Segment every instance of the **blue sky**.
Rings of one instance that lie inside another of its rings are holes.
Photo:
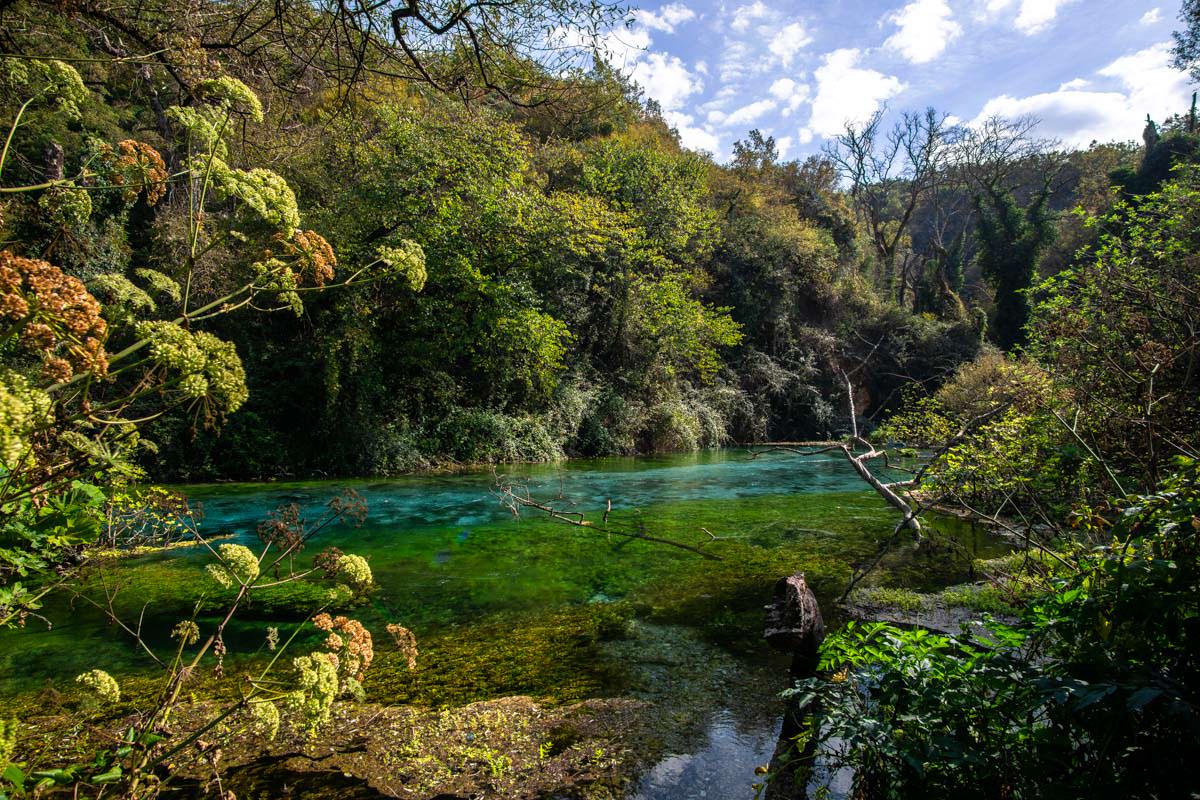
[[[784,0],[675,0],[657,5],[645,0],[629,26],[603,36],[603,46],[613,63],[627,71],[662,108],[686,146],[727,159],[733,143],[754,127],[776,137],[785,159],[815,152],[848,121],[861,121],[885,103],[893,112],[934,107],[966,123],[995,114],[1011,117],[1030,113],[1042,119],[1041,135],[1082,147],[1094,140],[1139,140],[1147,113],[1158,119],[1186,108],[1192,90],[1186,77],[1169,66],[1169,49],[1179,4],[1174,0],[840,0],[801,3]]]

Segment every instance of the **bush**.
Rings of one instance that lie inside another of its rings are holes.
[[[1109,546],[1080,552],[1067,576],[1052,578],[1051,588],[1031,600],[1019,625],[1006,626],[993,621],[970,636],[949,637],[882,624],[852,625],[825,640],[821,667],[832,677],[803,680],[791,694],[801,702],[820,701],[823,717],[813,728],[834,764],[855,770],[858,797],[923,797],[1068,798],[1087,797],[1160,798],[1193,796],[1200,787],[1193,765],[1200,722],[1200,535],[1200,464],[1180,460],[1177,473],[1158,493],[1123,501],[1105,531]],[[969,601],[979,603],[987,596],[981,590]]]
[[[703,431],[697,413],[679,398],[671,398],[651,407],[648,412],[645,427],[641,433],[642,450],[648,452],[690,451],[700,448]]]
[[[431,466],[431,461],[421,449],[419,437],[412,432],[401,427],[393,425],[381,428],[368,429],[365,433],[361,458],[356,468],[358,475],[392,476],[426,469]]]
[[[427,438],[427,451],[467,464],[484,463],[509,463],[555,461],[564,457],[561,448],[540,420],[528,417],[514,417],[488,410],[455,408],[440,422],[433,427]]]

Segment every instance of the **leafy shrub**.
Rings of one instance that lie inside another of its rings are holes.
[[[1080,552],[1068,574],[1054,579],[1050,589],[1029,602],[1020,625],[1006,626],[993,621],[969,637],[949,637],[882,624],[851,625],[825,640],[821,667],[830,677],[804,680],[791,695],[802,702],[820,700],[823,717],[811,728],[835,765],[855,769],[858,795],[874,797],[957,797],[973,795],[1001,798],[1086,797],[1159,798],[1192,796],[1198,789],[1193,762],[1200,716],[1200,536],[1200,464],[1184,460],[1160,492],[1123,502],[1108,530],[1110,545]]]
[[[703,432],[698,418],[694,410],[678,398],[672,398],[651,406],[648,410],[644,428],[641,434],[642,451],[653,452],[688,451],[697,449],[700,445]]]
[[[455,408],[429,432],[428,441],[430,452],[445,455],[461,463],[508,463],[554,461],[563,457],[561,448],[539,420],[529,417],[513,417],[495,411]]]
[[[948,606],[964,608],[982,612],[999,613],[1012,613],[1014,609],[1011,596],[999,587],[991,584],[966,584],[947,588],[940,592],[939,599]]]
[[[643,425],[646,412],[642,404],[625,398],[610,387],[596,393],[585,411],[576,434],[570,445],[571,451],[588,456],[605,456],[630,454],[637,451],[637,436]]]
[[[430,460],[420,447],[420,438],[414,433],[394,424],[383,427],[368,427],[364,433],[365,441],[360,464],[357,468],[358,474],[381,476],[394,476],[428,468],[431,464]]]

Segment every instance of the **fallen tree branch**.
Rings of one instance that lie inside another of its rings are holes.
[[[710,560],[719,561],[723,560],[720,556],[686,543],[647,534],[641,522],[634,530],[627,530],[608,522],[611,511],[611,499],[607,505],[602,528],[587,520],[583,512],[562,510],[533,499],[527,488],[499,481],[491,493],[518,518],[522,509],[532,509],[544,512],[553,519],[571,525],[598,531],[632,540],[640,540],[673,547],[693,553]],[[710,537],[708,544],[719,538],[707,531],[703,531]]]

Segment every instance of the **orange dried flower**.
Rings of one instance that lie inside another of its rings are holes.
[[[44,360],[42,371],[43,377],[49,381],[55,383],[60,383],[69,380],[73,374],[73,370],[69,362],[57,356],[49,356]]]
[[[369,631],[359,622],[340,615],[332,619],[326,612],[315,616],[312,621],[316,627],[331,634],[325,639],[325,646],[331,651],[328,655],[339,665],[339,670],[344,669],[347,677],[362,681],[368,668],[373,660],[373,640]]]
[[[75,373],[91,371],[101,375],[107,373],[107,357],[103,347],[107,332],[107,325],[101,314],[101,306],[80,281],[45,261],[20,257],[7,250],[0,252],[0,321],[22,325],[20,341],[25,348],[40,353],[44,359],[58,358],[53,371],[61,376],[64,364]]]
[[[386,630],[392,638],[395,645],[405,659],[409,670],[415,669],[418,652],[416,637],[410,630],[396,623],[391,623],[386,626]]]
[[[318,287],[324,285],[334,278],[337,260],[332,247],[326,239],[317,232],[297,230],[290,241],[277,237],[284,249],[287,256],[297,258],[297,270],[304,283]]]
[[[98,160],[99,172],[111,185],[123,187],[122,196],[126,203],[133,203],[144,189],[147,204],[154,205],[165,195],[168,176],[164,160],[155,148],[137,140],[127,139],[119,142],[115,149],[107,144],[101,144],[98,149]]]

